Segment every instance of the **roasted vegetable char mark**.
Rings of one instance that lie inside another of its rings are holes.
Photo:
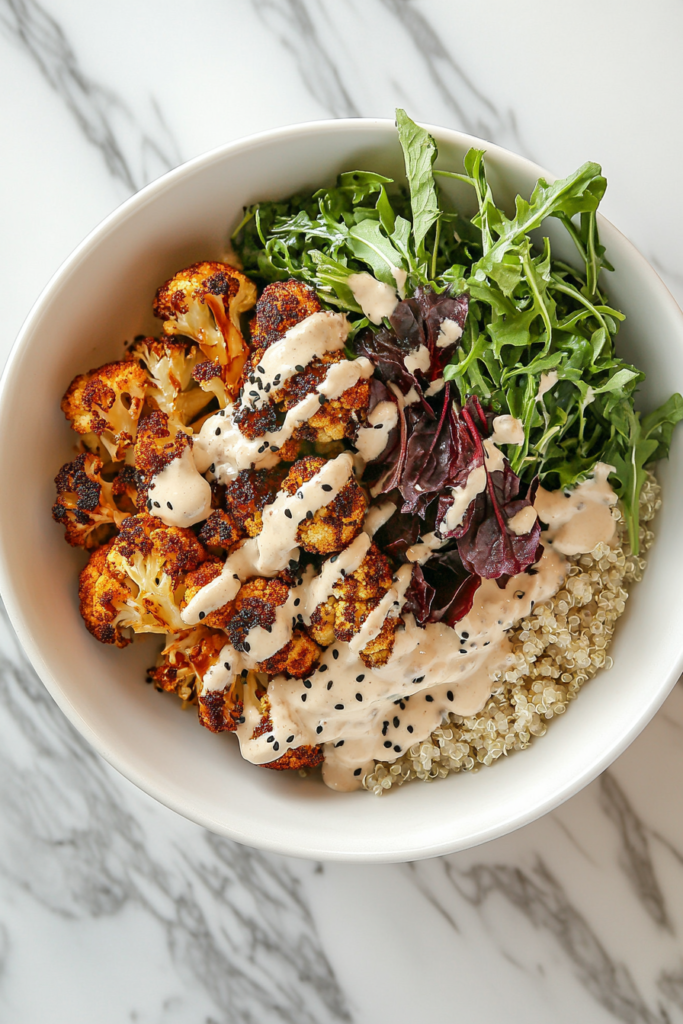
[[[313,314],[320,311],[322,307],[314,291],[306,285],[293,279],[271,283],[265,287],[256,305],[255,316],[250,323],[251,341],[253,349],[264,350],[284,336],[289,329]]]
[[[106,364],[76,377],[69,386],[61,402],[61,408],[74,430],[83,436],[85,445],[90,448],[103,447],[112,461],[123,461],[134,443],[139,419],[144,404],[149,378],[145,370],[135,361],[120,361]]]

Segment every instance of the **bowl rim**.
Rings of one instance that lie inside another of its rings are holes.
[[[564,803],[592,781],[622,753],[651,720],[668,695],[683,670],[683,643],[676,659],[644,703],[642,712],[631,726],[563,786],[538,801],[511,822],[505,816],[466,839],[445,840],[426,848],[418,842],[403,845],[400,851],[318,849],[298,844],[295,837],[289,840],[252,837],[209,814],[200,813],[188,802],[164,791],[128,761],[124,753],[97,733],[65,692],[33,638],[33,630],[16,593],[2,544],[0,544],[0,590],[9,618],[28,661],[68,721],[109,764],[142,791],[189,820],[237,842],[282,855],[332,861],[387,863],[434,857],[471,848],[517,830]],[[395,125],[391,118],[341,118],[298,122],[248,135],[222,145],[178,165],[122,202],[94,227],[57,268],[30,309],[11,348],[0,378],[0,433],[7,392],[25,343],[64,282],[111,231],[172,187],[176,182],[233,154],[261,148],[276,140],[351,129],[369,131]],[[527,157],[456,129],[420,122],[429,132],[492,152],[551,182],[556,177]],[[601,214],[600,221],[623,240],[641,274],[650,278],[650,286],[659,292],[660,301],[669,305],[672,315],[679,320],[683,336],[683,313],[665,283],[635,245]]]

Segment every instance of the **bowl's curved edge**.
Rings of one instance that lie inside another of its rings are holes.
[[[182,801],[161,792],[97,735],[63,691],[33,640],[33,630],[13,598],[3,547],[0,542],[0,586],[9,618],[30,663],[50,694],[72,725],[109,764],[140,789],[161,803],[199,825],[235,841],[277,854],[331,861],[389,863],[423,859],[440,856],[477,846],[523,827],[565,802],[592,781],[622,753],[651,720],[670,692],[683,670],[683,650],[648,703],[646,709],[631,730],[624,734],[560,791],[530,807],[527,813],[512,820],[503,820],[465,840],[445,841],[426,850],[416,844],[391,853],[371,848],[340,852],[321,845],[303,850],[295,844],[249,836],[238,829],[231,829],[209,815],[197,815]],[[183,164],[159,178],[125,201],[94,228],[61,265],[38,297],[19,331],[0,378],[0,436],[3,432],[3,398],[16,361],[21,357],[22,343],[39,321],[52,297],[88,254],[113,228],[174,184],[176,180],[223,159],[226,154],[267,145],[273,138],[327,131],[364,128],[393,127],[393,120],[361,118],[311,121],[261,132],[224,145]],[[440,126],[424,125],[435,134],[465,140],[470,144],[497,153],[500,158],[552,180],[553,176],[534,162],[484,140]],[[642,272],[647,275],[674,317],[683,322],[683,314],[662,279],[635,246],[604,217],[600,221],[635,254]]]

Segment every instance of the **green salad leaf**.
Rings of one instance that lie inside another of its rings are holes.
[[[281,201],[260,203],[248,209],[232,237],[246,271],[264,283],[293,277],[310,285],[326,305],[346,311],[352,323],[351,339],[368,324],[349,284],[350,275],[365,271],[394,287],[398,270],[407,273],[404,293],[409,298],[418,287],[469,296],[469,311],[463,336],[444,374],[463,401],[473,395],[496,414],[509,413],[524,422],[525,444],[505,448],[511,467],[527,486],[537,474],[546,488],[574,487],[602,460],[616,467],[611,481],[627,518],[631,548],[637,554],[639,497],[648,466],[668,454],[673,428],[683,417],[683,399],[677,393],[655,411],[641,417],[634,407],[635,393],[645,374],[619,357],[614,340],[625,314],[612,306],[603,290],[604,273],[612,270],[599,237],[597,211],[607,185],[599,164],[588,162],[568,177],[551,182],[539,178],[528,200],[518,195],[513,212],[498,207],[487,176],[484,150],[470,149],[460,169],[435,167],[439,152],[431,134],[397,109],[397,130],[405,161],[407,187],[375,172],[358,170],[342,173],[333,187]],[[561,224],[573,243],[577,254],[571,265],[555,257],[543,226],[552,217]],[[469,186],[477,210],[469,218],[451,204],[437,182],[451,178]]]

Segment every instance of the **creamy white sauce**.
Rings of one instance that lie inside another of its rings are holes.
[[[396,404],[389,399],[378,403],[368,416],[368,426],[359,428],[354,445],[366,463],[380,456],[386,447],[392,430],[398,425],[398,409]]]
[[[447,318],[442,321],[436,343],[437,348],[445,348],[457,342],[462,336],[463,330],[457,322],[451,319]]]
[[[508,520],[507,525],[510,531],[516,535],[526,535],[532,530],[538,517],[535,508],[530,505],[524,507],[514,516]]]
[[[566,494],[561,491],[549,492],[539,486],[534,505],[539,517],[549,527],[543,538],[551,541],[555,550],[567,556],[591,552],[599,542],[611,543],[616,533],[616,522],[612,516],[610,509],[618,500],[607,480],[614,467],[597,462],[591,477]]]
[[[428,398],[439,393],[444,387],[446,382],[443,377],[439,377],[430,383],[425,393]]]
[[[149,499],[152,503],[151,513],[161,519],[167,526],[188,527],[206,519],[211,511],[211,488],[209,483],[199,472],[195,464],[192,445],[188,445],[177,458],[151,479],[149,490]]]
[[[372,538],[378,530],[387,522],[396,511],[396,507],[394,503],[389,500],[379,505],[371,507],[366,515],[363,530]]]
[[[419,538],[418,542],[407,549],[406,554],[407,560],[412,563],[424,564],[430,558],[432,554],[447,542],[435,532],[430,532]]]
[[[366,271],[348,276],[347,282],[356,301],[360,306],[364,315],[374,324],[379,325],[385,317],[389,317],[396,307],[399,301],[396,289],[385,283],[379,281]]]
[[[314,416],[320,408],[320,396],[330,399],[337,398],[361,379],[368,379],[373,374],[373,366],[364,356],[354,360],[346,360],[330,365],[326,376],[314,392],[308,395],[287,412],[283,425],[279,429],[252,440],[244,436],[234,421],[235,407],[230,406],[206,420],[195,440],[195,459],[200,472],[210,471],[220,483],[226,484],[235,479],[241,470],[251,468],[270,468],[280,461],[279,449],[290,439],[297,428]]]
[[[541,374],[539,386],[536,396],[535,401],[541,400],[544,395],[554,387],[558,380],[558,375],[557,371],[553,370],[549,372]]]
[[[472,470],[463,486],[450,488],[453,501],[446,514],[441,528],[443,533],[450,533],[461,525],[471,502],[485,489],[487,481],[486,470],[483,465]]]
[[[409,373],[415,374],[417,370],[425,373],[429,370],[430,364],[430,356],[428,348],[424,345],[420,346],[406,355],[404,359],[404,364]]]
[[[311,363],[314,358],[343,350],[351,326],[344,314],[322,311],[309,316],[289,329],[283,336],[262,353],[258,366],[253,372],[242,396],[242,405],[255,408],[267,402],[271,392],[275,392],[294,376]]]
[[[400,410],[402,410],[406,407],[420,401],[420,396],[412,385],[406,396],[404,395],[398,386],[393,382],[389,382],[387,386],[390,391],[395,395]]]
[[[509,444],[518,446],[523,444],[525,439],[524,425],[521,420],[510,415],[504,414],[494,418],[493,423],[493,433],[491,439],[495,444]]]
[[[390,267],[390,271],[395,280],[397,289],[402,300],[405,296],[405,286],[407,278],[407,271],[391,265]]]

